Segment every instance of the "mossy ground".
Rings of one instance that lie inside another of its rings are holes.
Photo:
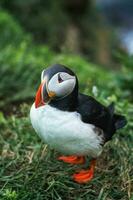
[[[124,129],[118,132],[109,143],[105,145],[103,152],[97,162],[94,179],[89,183],[83,185],[73,182],[71,176],[75,171],[84,166],[74,166],[63,163],[57,160],[59,153],[51,149],[41,141],[32,128],[28,117],[30,108],[26,103],[18,108],[17,114],[11,115],[5,118],[1,115],[1,129],[0,140],[1,152],[0,160],[1,158],[0,167],[0,199],[3,200],[21,200],[58,200],[79,200],[83,199],[88,200],[114,200],[119,199],[124,200],[133,199],[132,193],[133,191],[133,153],[132,149],[133,143],[132,122]],[[126,109],[131,114],[133,111],[133,107],[128,105]]]

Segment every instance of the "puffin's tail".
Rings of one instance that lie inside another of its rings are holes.
[[[115,105],[116,104],[112,103],[108,106],[108,108],[112,117],[113,122],[116,130],[124,127],[127,123],[126,117],[122,115],[116,114],[114,113],[115,109]]]
[[[113,118],[115,123],[115,126],[116,130],[124,127],[127,123],[126,117],[122,115],[114,114]]]

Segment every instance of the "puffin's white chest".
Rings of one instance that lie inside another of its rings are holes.
[[[61,111],[48,105],[42,106],[36,109],[34,105],[34,103],[31,108],[30,115],[32,125],[35,130],[42,139],[52,147],[61,152],[66,154],[81,155],[86,155],[88,154],[95,157],[96,156],[101,152],[102,146],[101,147],[102,140],[101,136],[98,136],[95,131],[96,130],[94,126],[93,125],[82,122],[80,116],[77,112],[71,112]]]

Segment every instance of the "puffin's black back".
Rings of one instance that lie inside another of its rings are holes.
[[[97,101],[92,97],[83,94],[79,94],[78,99],[78,103],[77,112],[81,113],[82,119],[85,123],[89,123],[94,125],[99,128],[103,130],[104,136],[104,141],[106,142],[112,138],[117,129],[123,128],[127,123],[126,119],[124,116],[120,115],[114,113],[114,104],[112,104],[107,107],[106,107]]]

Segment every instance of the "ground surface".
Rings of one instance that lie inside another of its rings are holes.
[[[17,114],[9,116],[5,119],[1,114],[0,118],[1,122],[0,137],[0,147],[2,146],[1,152],[0,171],[0,200],[21,200],[60,200],[82,200],[80,199],[89,200],[117,200],[119,199],[124,200],[133,199],[133,150],[133,134],[131,128],[127,126],[124,130],[120,131],[114,136],[113,140],[106,145],[102,154],[99,158],[97,164],[94,179],[89,183],[84,185],[80,185],[72,181],[71,176],[77,168],[80,168],[81,166],[76,167],[68,164],[65,164],[57,160],[59,154],[53,150],[50,150],[48,146],[41,141],[32,128],[28,116],[29,110],[29,106],[23,105],[18,110]]]

